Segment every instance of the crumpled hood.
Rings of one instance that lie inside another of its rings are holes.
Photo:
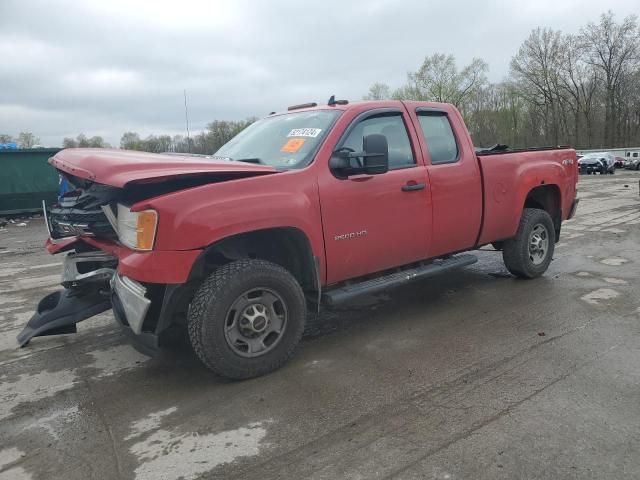
[[[186,156],[155,154],[142,152],[112,149],[64,149],[49,159],[49,163],[56,168],[73,176],[103,184],[121,188],[132,183],[146,183],[165,180],[171,178],[200,175],[228,176],[232,178],[277,173],[274,167],[247,163]]]

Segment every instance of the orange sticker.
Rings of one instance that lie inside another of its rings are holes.
[[[300,148],[305,144],[305,139],[297,138],[291,138],[282,146],[281,151],[287,153],[295,153],[300,150]]]

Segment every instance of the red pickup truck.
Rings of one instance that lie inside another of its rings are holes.
[[[51,237],[46,243],[50,253],[66,252],[61,290],[45,297],[17,340],[24,347],[34,336],[74,332],[79,321],[111,308],[117,321],[143,351],[154,352],[176,328],[187,328],[192,347],[205,365],[218,374],[233,378],[248,378],[269,372],[285,364],[302,336],[308,310],[319,309],[322,303],[334,304],[476,262],[469,252],[489,243],[502,252],[507,269],[517,277],[535,278],[547,271],[563,222],[576,210],[576,152],[569,148],[510,150],[503,146],[475,150],[460,113],[452,105],[409,101],[381,101],[350,103],[332,99],[325,105],[301,104],[257,121],[222,147],[215,156],[203,158],[100,149],[70,149],[61,151],[49,161],[73,186],[47,216]]]

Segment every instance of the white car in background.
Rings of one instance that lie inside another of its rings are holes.
[[[580,173],[587,173],[585,174],[598,173],[603,174],[607,173],[611,174],[615,173],[615,155],[608,152],[593,152],[586,154],[579,159],[578,162]]]
[[[624,167],[627,169],[638,170],[640,170],[640,152],[627,152],[627,156],[625,159]]]

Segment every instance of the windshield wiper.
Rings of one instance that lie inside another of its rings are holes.
[[[259,158],[245,158],[243,159],[231,159],[234,161],[244,162],[248,163],[259,164],[264,164],[264,162]]]

